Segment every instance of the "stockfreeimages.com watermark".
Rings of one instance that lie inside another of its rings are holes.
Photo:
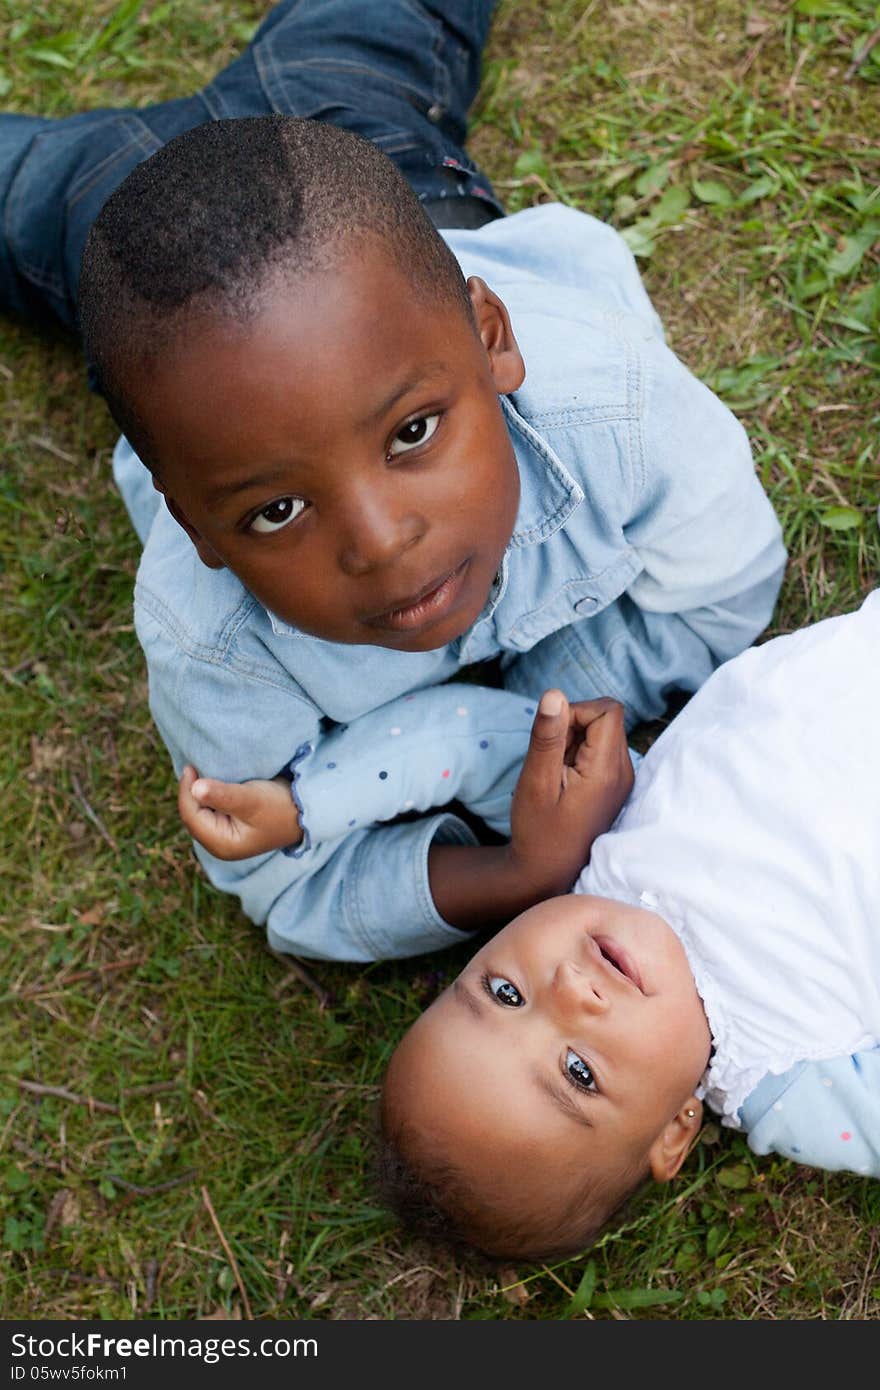
[[[70,1333],[55,1337],[15,1333],[11,1337],[11,1380],[126,1380],[127,1360],[152,1361],[168,1358],[181,1361],[197,1360],[207,1365],[238,1358],[261,1358],[318,1357],[317,1338],[255,1337],[174,1337],[155,1332],[137,1337],[116,1337],[97,1332]],[[58,1359],[81,1362],[77,1365],[51,1366],[44,1363]],[[112,1366],[93,1364],[102,1360],[121,1360],[124,1364]]]

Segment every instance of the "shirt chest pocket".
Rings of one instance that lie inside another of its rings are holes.
[[[518,651],[529,651],[536,643],[552,633],[581,619],[592,616],[606,606],[608,601],[594,577],[568,580],[540,605],[524,613],[520,613],[510,629],[501,636],[502,645]]]
[[[601,572],[566,580],[534,607],[517,613],[509,628],[500,632],[500,643],[503,648],[519,651],[528,651],[539,641],[562,628],[596,615],[613,602],[634,579],[640,568],[637,558],[631,551],[618,556],[610,566]]]

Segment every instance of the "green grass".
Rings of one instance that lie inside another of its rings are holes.
[[[311,967],[326,1000],[265,948],[261,934],[203,880],[177,822],[170,766],[148,716],[142,659],[131,628],[130,595],[138,549],[108,474],[114,431],[101,403],[87,393],[75,349],[5,320],[0,325],[3,451],[0,499],[2,750],[0,937],[4,963],[0,1097],[0,1204],[4,1227],[2,1317],[238,1316],[344,1318],[871,1318],[880,1315],[880,1185],[752,1157],[741,1140],[708,1124],[678,1186],[649,1194],[589,1255],[552,1267],[496,1268],[408,1241],[376,1206],[369,1179],[374,1107],[384,1063],[402,1029],[464,961],[467,949],[399,964]],[[474,119],[472,147],[512,209],[559,197],[619,225],[637,254],[675,350],[735,408],[750,432],[758,468],[784,524],[792,555],[773,631],[853,608],[880,573],[878,272],[880,43],[853,65],[880,25],[880,7],[862,0],[590,4],[559,0],[502,0]],[[240,46],[264,11],[260,4],[0,3],[0,98],[8,107],[59,114],[87,105],[141,102],[192,91]]]

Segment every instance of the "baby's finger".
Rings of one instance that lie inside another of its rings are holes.
[[[199,777],[192,782],[191,789],[192,798],[198,807],[212,810],[232,817],[247,818],[254,805],[259,803],[251,787],[246,783],[232,783],[216,779]]]
[[[192,794],[192,788],[198,777],[197,769],[188,764],[183,770],[178,785],[178,811],[185,824],[189,826],[190,820],[198,811],[199,807]]]

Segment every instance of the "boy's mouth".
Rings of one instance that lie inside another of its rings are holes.
[[[468,558],[452,571],[434,580],[411,596],[378,614],[365,620],[368,626],[399,632],[412,631],[434,622],[445,616],[458,598],[470,563]]]

